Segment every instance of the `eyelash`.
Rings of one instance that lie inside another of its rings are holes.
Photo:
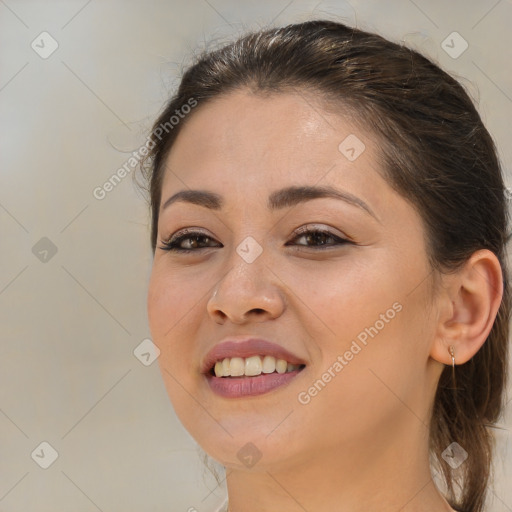
[[[185,240],[196,237],[199,237],[214,240],[206,234],[196,231],[185,231],[184,233],[167,241],[160,241],[163,245],[158,248],[165,251],[170,251],[183,254],[199,251],[203,249],[207,249],[212,247],[204,247],[193,249],[184,249],[179,247],[180,243]],[[295,231],[295,237],[292,241],[307,235],[323,234],[335,240],[335,243],[327,245],[319,245],[317,246],[299,245],[307,248],[316,247],[316,250],[326,250],[331,247],[339,246],[347,244],[354,244],[354,242],[340,237],[327,230],[317,228],[315,229],[305,229],[301,228]]]

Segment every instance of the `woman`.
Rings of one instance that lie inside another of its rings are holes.
[[[506,377],[509,297],[504,254],[507,230],[506,201],[502,176],[493,141],[461,85],[422,55],[375,35],[330,21],[313,21],[250,34],[223,48],[203,54],[184,74],[178,91],[154,125],[146,168],[151,198],[153,265],[148,296],[148,316],[153,339],[161,351],[159,362],[170,399],[179,418],[206,453],[225,466],[230,512],[309,511],[483,511],[492,453],[492,425],[500,414]]]

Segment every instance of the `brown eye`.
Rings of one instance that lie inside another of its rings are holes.
[[[333,234],[330,231],[316,228],[317,229],[306,229],[299,232],[292,242],[302,239],[306,240],[306,244],[299,243],[293,245],[323,249],[325,247],[329,247],[338,246],[353,242]],[[329,239],[334,241],[334,243],[325,243]]]
[[[182,253],[194,252],[204,248],[212,247],[212,245],[208,245],[205,247],[201,247],[204,241],[207,243],[213,242],[213,238],[200,232],[191,231],[174,237],[167,241],[161,241],[162,244],[159,248],[166,251],[172,251]],[[182,247],[182,243],[187,241],[188,247]]]

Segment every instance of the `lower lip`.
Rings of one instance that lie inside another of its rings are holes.
[[[280,374],[278,373],[262,374],[258,376],[250,377],[218,377],[207,374],[206,377],[209,385],[213,392],[221,396],[228,398],[237,398],[249,396],[255,396],[267,393],[287,384],[296,377],[301,370],[296,370]]]

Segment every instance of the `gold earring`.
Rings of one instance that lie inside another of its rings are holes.
[[[455,368],[454,348],[451,344],[449,347],[449,352],[451,356],[452,360],[452,368]]]

